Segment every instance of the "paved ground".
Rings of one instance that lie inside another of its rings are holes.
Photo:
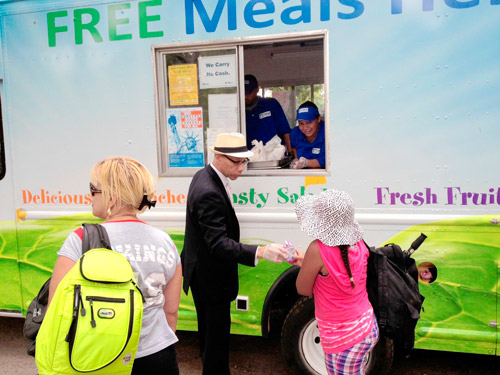
[[[264,374],[285,375],[290,373],[281,360],[278,340],[271,341],[258,337],[252,337],[233,335],[232,343],[231,361],[232,365],[232,375],[249,375]],[[24,337],[22,335],[22,327],[24,320],[16,318],[0,318],[0,375],[36,375],[37,371],[34,358],[26,354]],[[201,375],[201,361],[199,356],[197,336],[196,332],[187,332],[179,331],[178,335],[180,340],[176,347],[181,375]]]
[[[392,374],[397,375],[500,375],[500,357],[414,350],[409,359],[397,359],[394,364]],[[280,355],[279,340],[275,339],[268,340],[258,337],[239,336],[235,335],[232,339],[232,349],[230,357],[232,375],[286,375],[291,373],[282,362]],[[0,375],[33,375],[37,374],[34,358],[28,356],[25,351],[25,343],[22,334],[22,327],[24,320],[16,318],[0,318]],[[197,345],[197,334],[193,332],[178,332],[180,341],[177,345],[177,353],[181,375],[201,375],[201,365]]]

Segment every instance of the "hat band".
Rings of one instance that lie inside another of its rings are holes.
[[[247,152],[248,150],[246,146],[234,147],[219,147],[215,146],[214,149],[216,151],[224,153],[232,153]]]

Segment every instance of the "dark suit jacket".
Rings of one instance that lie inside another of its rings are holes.
[[[236,298],[238,291],[238,263],[254,267],[257,245],[246,245],[239,243],[239,224],[235,213],[222,182],[213,168],[209,165],[195,174],[189,188],[186,212],[186,221],[184,247],[181,256],[184,280],[183,287],[186,294],[194,282],[200,292],[207,301],[231,301]]]

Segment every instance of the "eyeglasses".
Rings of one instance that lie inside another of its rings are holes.
[[[229,160],[234,164],[237,164],[238,166],[245,165],[248,163],[248,159],[247,159],[240,161],[236,161],[230,158],[226,155],[223,154],[223,156]]]
[[[90,193],[92,197],[97,193],[102,193],[102,190],[97,189],[92,183],[88,184],[90,185]]]

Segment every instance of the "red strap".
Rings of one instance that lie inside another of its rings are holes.
[[[73,232],[76,233],[81,240],[83,241],[83,227],[80,227]]]

